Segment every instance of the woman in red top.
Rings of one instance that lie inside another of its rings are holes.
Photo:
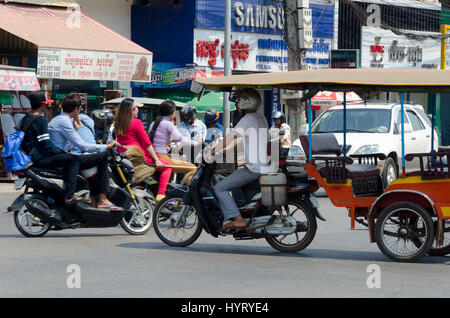
[[[137,117],[139,111],[138,107],[143,105],[136,103],[132,98],[125,98],[121,103],[117,112],[114,124],[117,140],[121,145],[126,146],[136,145],[143,151],[146,162],[156,165],[156,170],[161,172],[158,191],[156,199],[157,202],[164,198],[168,183],[172,172],[172,168],[164,167],[171,164],[163,160],[159,159],[154,150],[151,142],[145,130],[142,122]],[[119,150],[120,152],[124,152],[126,150]]]

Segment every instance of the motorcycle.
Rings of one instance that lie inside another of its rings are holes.
[[[124,211],[115,211],[94,208],[85,202],[77,202],[72,206],[66,206],[64,202],[64,192],[62,175],[59,171],[36,168],[31,165],[17,174],[19,178],[15,186],[16,191],[25,187],[25,192],[15,199],[7,211],[14,214],[15,227],[26,237],[41,237],[51,230],[55,231],[68,229],[85,228],[99,228],[114,227],[120,224],[127,233],[134,235],[143,235],[151,228],[153,208],[148,193],[138,189],[131,189],[132,179],[134,172],[132,164],[127,160],[125,155],[119,153],[114,150],[108,150],[107,157],[109,169],[111,170],[110,191],[107,198],[117,206],[123,207]],[[77,178],[77,185],[76,194],[87,199],[89,184],[86,178],[79,174]]]
[[[274,248],[282,252],[297,252],[307,247],[312,241],[315,235],[317,227],[316,217],[325,221],[317,209],[318,205],[313,190],[317,186],[316,181],[294,175],[287,175],[288,189],[286,202],[280,206],[264,205],[260,182],[256,181],[232,192],[232,196],[248,226],[244,229],[234,229],[223,232],[219,232],[224,220],[218,201],[213,188],[216,163],[206,160],[200,165],[189,186],[181,186],[168,192],[166,198],[159,202],[153,214],[153,221],[155,232],[160,239],[169,246],[185,247],[195,242],[203,230],[214,237],[232,235],[237,240],[259,239],[264,238]]]

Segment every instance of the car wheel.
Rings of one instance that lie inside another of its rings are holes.
[[[391,182],[392,182],[397,179],[398,174],[397,171],[397,167],[395,162],[392,157],[388,157],[385,162],[383,171],[382,176],[384,187],[387,188]]]

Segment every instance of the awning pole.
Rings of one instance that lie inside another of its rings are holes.
[[[405,139],[404,120],[404,93],[400,93],[401,107],[401,129],[402,149],[402,176],[404,177],[406,176],[405,163]]]
[[[312,159],[312,110],[311,99],[309,99],[308,118],[308,125],[309,127],[308,132],[309,138],[308,157],[309,161],[313,160]]]
[[[343,108],[344,106],[343,113],[344,126],[343,129],[344,130],[343,132],[344,134],[343,139],[344,137],[343,148],[344,146],[343,150],[344,158],[346,155],[347,150],[346,139],[346,133],[347,129],[346,120],[347,115],[346,112],[346,92],[344,92],[343,99]]]

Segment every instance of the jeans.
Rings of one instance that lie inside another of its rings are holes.
[[[237,216],[240,216],[240,212],[234,200],[229,192],[235,189],[241,188],[241,187],[257,180],[260,178],[261,174],[253,172],[245,167],[235,171],[230,175],[215,185],[214,190],[216,194],[225,220],[231,219]]]

